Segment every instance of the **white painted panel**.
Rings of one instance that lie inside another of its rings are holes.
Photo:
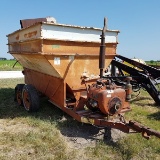
[[[14,32],[8,35],[8,42],[11,43],[15,42],[28,41],[28,40],[40,38],[49,39],[74,41],[91,42],[96,42],[100,43],[100,36],[102,33],[101,29],[91,28],[76,26],[72,26],[56,24],[38,23],[40,24],[36,24],[27,28],[22,29]],[[106,31],[105,36],[105,42],[108,43],[117,43],[118,41],[117,39],[118,31]]]
[[[72,27],[57,25],[58,26],[54,25],[42,24],[42,32],[41,34],[42,38],[50,39],[63,40],[76,41],[93,42],[99,42],[100,44],[100,36],[102,32],[101,30],[89,28],[84,28]],[[106,32],[105,41],[107,43],[116,43],[117,41],[117,34],[119,34],[115,31],[108,31]]]

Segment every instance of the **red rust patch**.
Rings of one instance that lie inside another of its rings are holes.
[[[16,40],[19,40],[19,33],[16,37]]]
[[[37,35],[37,31],[33,31],[25,34],[24,35],[25,38],[29,38],[33,37]]]

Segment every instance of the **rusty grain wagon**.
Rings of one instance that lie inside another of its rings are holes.
[[[118,30],[110,30],[106,29],[106,23],[105,21],[103,29],[60,24],[53,18],[48,18],[21,20],[21,29],[14,32],[8,35],[8,41],[9,51],[24,68],[23,72],[25,81],[25,84],[18,84],[15,89],[15,98],[19,105],[23,105],[27,111],[37,111],[39,107],[39,94],[46,95],[49,99],[49,101],[71,116],[75,119],[81,122],[88,123],[98,126],[109,127],[119,129],[124,132],[129,133],[131,129],[142,133],[147,138],[152,134],[160,137],[160,133],[151,130],[142,126],[136,122],[130,121],[127,124],[124,120],[123,113],[131,110],[129,102],[131,91],[130,77],[126,77],[126,82],[124,86],[118,86],[109,79],[104,77],[105,72],[116,54],[116,50],[118,42]]]

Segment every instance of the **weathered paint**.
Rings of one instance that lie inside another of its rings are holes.
[[[63,79],[69,86],[73,90],[77,90],[82,87],[81,85],[82,79],[85,75],[89,80],[99,77],[99,71],[98,67],[99,61],[99,57],[100,35],[102,30],[97,28],[84,27],[67,25],[58,24],[41,22],[42,23],[37,23],[27,28],[22,29],[14,32],[8,35],[9,48],[9,52],[26,68],[52,76],[58,78]],[[116,54],[117,40],[118,31],[106,30],[106,56],[105,67],[107,68],[113,58]]]
[[[14,53],[12,52],[23,53],[28,53],[26,52],[31,53],[42,53],[42,40],[38,39],[36,39],[34,40],[28,41],[16,43],[13,43],[9,45],[9,52]]]
[[[62,79],[52,76],[45,74],[44,74],[41,72],[39,72],[25,68],[24,71],[25,78],[25,82],[26,84],[30,84],[34,85],[35,88],[43,94],[47,96],[48,98],[54,102],[59,106],[62,108],[63,107],[67,104],[65,103],[66,97],[66,87],[65,83]]]
[[[63,25],[54,25],[42,24],[42,30],[41,34],[43,38],[50,39],[60,40],[67,41],[72,41],[89,42],[96,42],[100,43],[100,37],[99,37],[101,33],[101,29],[87,28],[74,27],[70,27]],[[117,37],[118,32],[114,31],[106,31],[106,37],[105,35],[106,40],[106,43],[116,43],[118,42]]]
[[[99,53],[99,43],[83,42],[62,41],[56,40],[47,40],[35,39],[33,40],[32,40],[16,43],[9,44],[9,52],[13,53],[22,53],[20,54],[27,53],[32,53],[49,54],[47,55],[56,54],[71,55],[77,54],[86,55],[98,55]],[[113,43],[106,43],[106,55],[114,55],[116,54],[116,50],[117,44]]]
[[[31,54],[27,53],[29,54],[12,54],[18,61],[23,67],[28,68],[32,70],[41,72],[42,73],[57,77],[61,78],[61,75],[55,70],[46,57],[40,54]]]
[[[14,56],[25,69],[25,80],[27,84],[33,84],[38,90],[46,95],[54,102],[63,108],[65,106],[66,96],[66,92],[69,92],[76,98],[77,102],[81,96],[81,92],[85,90],[85,84],[83,83],[84,77],[88,84],[93,83],[99,76],[99,53],[100,39],[101,29],[57,24],[42,22],[44,23],[37,23],[27,28],[24,28],[20,30],[8,35],[9,48],[9,52]],[[105,67],[107,68],[111,61],[114,57],[116,53],[118,31],[112,31],[106,30],[106,46]],[[76,105],[79,108],[81,108],[81,103],[84,103],[81,97],[80,103]]]
[[[9,51],[24,67],[25,84],[31,84],[40,92],[48,97],[52,103],[77,120],[82,122],[105,127],[107,126],[118,129],[128,133],[130,129],[140,132],[147,138],[151,135],[154,135],[160,138],[160,133],[154,131],[144,127],[137,123],[133,122],[126,123],[122,115],[118,115],[120,122],[115,122],[114,117],[110,117],[130,110],[129,104],[126,100],[126,92],[123,87],[110,85],[109,80],[99,79],[99,44],[100,46],[99,36],[102,30],[100,29],[65,25],[49,23],[38,23],[27,28],[20,30],[8,35],[9,47]],[[106,43],[101,43],[101,46],[107,47],[106,52],[103,52],[103,57],[107,60],[102,64],[107,68],[111,61],[115,57],[116,51],[118,31],[106,31]],[[102,111],[94,112],[91,110],[86,110],[85,106],[94,108],[97,107]],[[93,105],[93,100],[97,102],[98,100],[98,105]],[[131,91],[127,91],[129,95]]]
[[[68,85],[69,85],[71,89],[75,90],[79,88],[81,88],[82,78],[83,76],[88,77],[88,79],[94,79],[99,77],[99,71],[98,66],[99,56],[97,55],[71,55],[51,55],[31,54],[12,54],[19,62],[19,63],[23,65],[23,67],[36,71],[65,80]],[[106,56],[105,66],[107,68],[113,58],[113,55],[109,56]]]
[[[49,54],[53,53],[58,54],[56,53],[63,54],[69,54],[67,55],[74,54],[79,54],[88,55],[86,54],[93,55],[99,55],[99,48],[100,44],[98,43],[85,42],[69,41],[51,40],[43,40],[43,45],[42,49],[44,54]],[[115,43],[106,43],[106,55],[114,55],[116,54],[116,50],[117,44]]]
[[[8,35],[8,42],[10,43],[24,41],[33,39],[37,38],[46,39],[50,39],[68,41],[87,42],[93,42],[100,43],[100,39],[99,35],[101,34],[102,30],[98,28],[91,28],[87,27],[73,26],[58,24],[53,23],[41,22],[42,23],[37,23],[27,28],[24,28],[20,30],[14,32]],[[106,30],[106,34],[105,32],[106,38],[106,43],[118,43],[117,34],[118,36],[119,31],[113,30]]]
[[[21,43],[20,42],[31,40],[36,39],[42,38],[41,37],[41,25],[39,22],[38,24],[31,26],[27,28],[18,30],[8,35],[7,34],[8,39],[8,43],[11,44],[15,42]]]

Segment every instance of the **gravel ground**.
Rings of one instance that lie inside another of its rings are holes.
[[[0,79],[13,78],[23,78],[24,76],[22,73],[22,71],[0,71]]]

